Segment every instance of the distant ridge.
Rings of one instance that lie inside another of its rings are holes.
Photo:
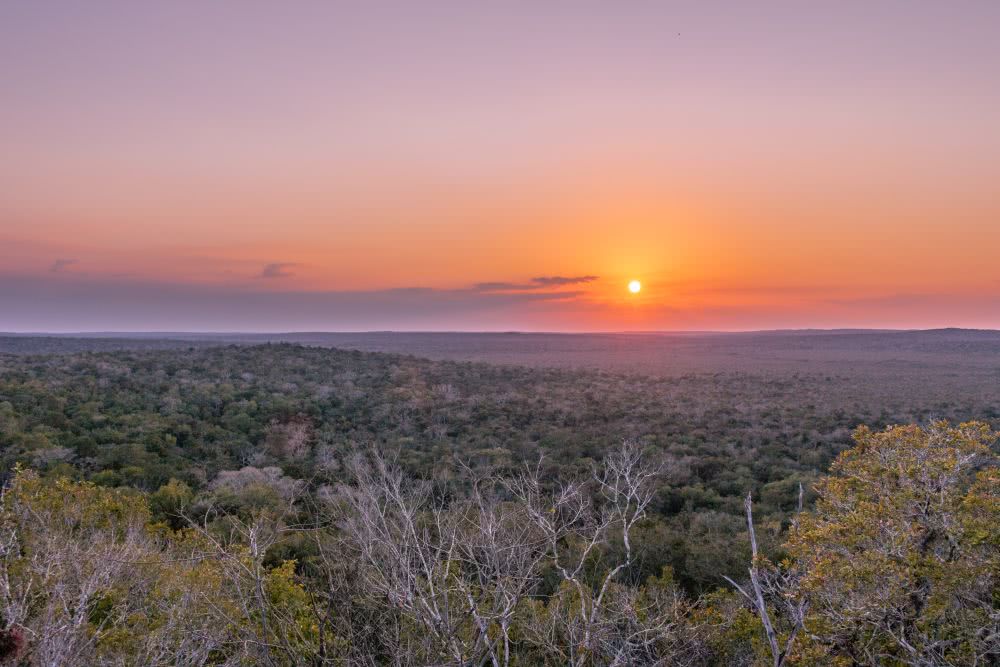
[[[1000,335],[1000,329],[944,327],[924,329],[839,328],[798,328],[724,331],[726,330],[677,330],[597,331],[592,332],[507,330],[497,331],[407,330],[319,331],[283,331],[267,332],[223,331],[200,332],[190,331],[91,331],[69,332],[0,332],[0,337],[106,338],[119,338],[142,339],[150,338],[169,339],[248,337],[269,337],[335,335],[531,335],[557,336],[645,335],[691,336],[708,335],[716,336],[767,335],[893,334],[923,335],[950,334]]]

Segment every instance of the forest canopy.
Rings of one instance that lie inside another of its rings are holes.
[[[999,661],[1000,508],[995,434],[987,422],[950,423],[926,417],[990,417],[991,404],[922,405],[917,390],[900,400],[906,411],[844,398],[832,402],[826,378],[806,375],[694,374],[673,378],[428,361],[405,356],[270,345],[0,357],[0,452],[5,480],[0,531],[0,653],[25,664],[409,664],[967,665]]]

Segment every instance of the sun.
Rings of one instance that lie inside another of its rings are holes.
[[[636,280],[631,280],[628,285],[628,290],[634,294],[639,293],[641,289],[641,285],[640,281]]]

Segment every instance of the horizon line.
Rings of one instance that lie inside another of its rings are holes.
[[[146,337],[199,336],[281,336],[355,334],[414,334],[521,335],[713,335],[740,334],[793,333],[910,333],[951,331],[1000,333],[1000,329],[976,327],[956,327],[903,328],[867,327],[800,327],[757,329],[684,330],[680,329],[566,331],[554,330],[484,329],[471,330],[449,329],[377,329],[329,330],[254,331],[250,330],[210,331],[184,330],[173,331],[151,330],[38,331],[0,331],[0,336],[29,337],[124,337],[135,335]]]

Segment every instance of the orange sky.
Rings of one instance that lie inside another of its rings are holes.
[[[0,330],[454,329],[599,330],[951,325],[1000,327],[1000,131],[999,6],[971,1],[937,9],[900,2],[824,9],[776,1],[750,13],[728,4],[694,3],[623,9],[586,3],[490,10],[437,2],[417,14],[409,4],[361,10],[306,3],[292,8],[253,3],[218,3],[205,10],[108,2],[83,10],[75,3],[0,8],[0,84],[6,92],[0,115]],[[624,287],[634,277],[644,289],[634,297]]]

